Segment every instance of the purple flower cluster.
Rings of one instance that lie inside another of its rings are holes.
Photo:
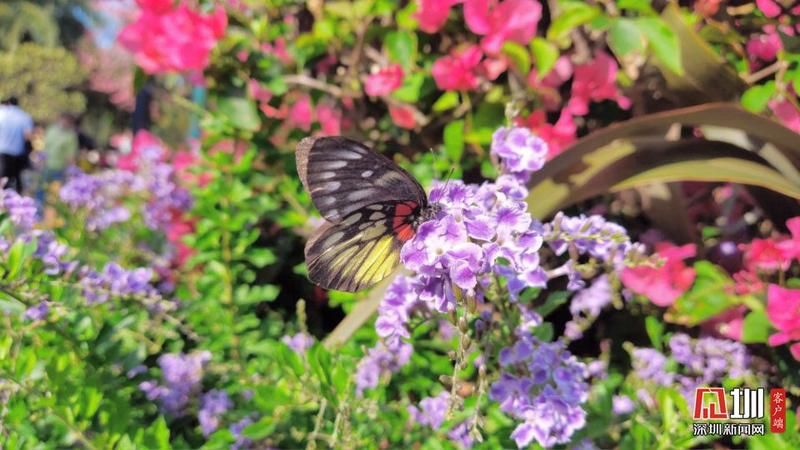
[[[578,291],[573,297],[569,308],[573,318],[566,325],[565,334],[568,338],[573,340],[578,339],[582,336],[583,330],[592,323],[606,306],[611,303],[612,291],[611,284],[607,275],[601,275],[592,283],[590,287]]]
[[[157,360],[162,372],[163,384],[152,381],[142,382],[139,386],[150,401],[158,401],[163,411],[174,416],[180,416],[185,413],[185,409],[191,399],[199,392],[204,366],[212,359],[209,351],[200,351],[188,354],[176,353],[163,355]]]
[[[22,196],[12,190],[0,189],[0,218],[4,212],[9,216],[11,221],[16,227],[22,231],[28,231],[33,227],[37,220],[37,211],[35,201],[31,198]]]
[[[24,314],[25,318],[32,321],[37,321],[45,319],[49,315],[50,307],[48,302],[43,301],[35,305],[27,308]]]
[[[86,267],[81,270],[81,278],[80,282],[84,296],[89,304],[103,303],[111,297],[130,297],[134,296],[143,297],[158,297],[156,289],[150,284],[154,273],[150,268],[139,268],[127,270],[115,263],[109,263],[99,272]]]
[[[598,215],[569,217],[559,212],[550,223],[546,224],[544,228],[545,239],[556,254],[561,255],[566,253],[571,246],[578,252],[609,264],[617,270],[624,268],[626,261],[635,259],[645,253],[645,248],[640,244],[631,241],[624,227],[609,221]]]
[[[103,230],[114,224],[127,221],[131,216],[131,212],[121,203],[129,193],[142,191],[144,187],[132,173],[118,170],[108,170],[93,174],[87,174],[77,169],[73,169],[59,193],[61,200],[73,210],[84,210],[86,214],[86,226],[88,230],[93,231]]]
[[[446,391],[442,391],[436,396],[423,398],[419,403],[419,406],[410,405],[408,409],[412,422],[431,428],[433,430],[439,430],[446,419],[450,401],[450,393]],[[468,421],[464,421],[451,428],[448,432],[448,438],[455,443],[461,448],[472,448],[473,440],[469,432]]]
[[[390,375],[398,370],[408,363],[413,352],[413,347],[406,342],[398,341],[397,347],[389,348],[381,342],[369,350],[365,356],[360,360],[356,370],[355,378],[357,395],[362,395],[364,390],[373,388],[377,386],[382,376]]]
[[[198,419],[203,435],[207,437],[219,428],[220,422],[220,417],[232,407],[233,403],[226,392],[222,390],[211,390],[202,396],[198,413]]]
[[[624,395],[615,395],[612,399],[612,410],[614,414],[621,415],[626,415],[631,413],[635,409],[635,405],[633,401],[628,396]]]
[[[73,170],[60,191],[60,199],[74,210],[84,210],[87,215],[87,228],[91,231],[103,230],[116,223],[124,222],[130,219],[132,212],[124,203],[127,198],[137,195],[142,195],[146,197],[141,213],[147,226],[154,230],[163,229],[174,220],[175,215],[187,211],[191,208],[192,201],[190,193],[176,182],[175,168],[162,160],[166,150],[158,146],[150,146],[140,159],[136,173],[121,169],[107,170],[92,174],[84,173],[77,169]]]
[[[236,440],[230,447],[231,450],[239,450],[251,448],[253,441],[242,434],[242,433],[245,428],[253,423],[253,418],[247,416],[242,419],[230,425],[229,430]]]
[[[512,174],[524,183],[528,181],[532,173],[541,169],[545,164],[548,152],[548,147],[545,141],[535,135],[527,128],[516,127],[512,128],[500,127],[493,135],[491,150],[491,154],[499,158],[501,167],[505,173]]]
[[[633,365],[636,375],[643,380],[666,386],[676,386],[691,401],[696,387],[720,382],[724,379],[735,379],[744,377],[749,372],[748,367],[750,358],[745,346],[739,342],[709,337],[694,339],[682,333],[671,336],[669,343],[671,358],[680,365],[675,371],[666,371],[667,356],[654,349],[638,348],[633,351]]]
[[[522,422],[516,427],[511,436],[520,448],[528,446],[535,439],[543,448],[569,442],[573,433],[584,426],[587,413],[580,407],[588,398],[589,385],[585,381],[588,375],[586,366],[569,353],[562,342],[546,343],[521,332],[515,345],[502,349],[498,358],[503,371],[499,379],[491,385],[489,397],[500,404],[501,410]]]
[[[314,338],[306,333],[301,332],[291,336],[284,336],[281,340],[295,352],[301,355],[305,353],[307,349],[311,347],[314,343]]]

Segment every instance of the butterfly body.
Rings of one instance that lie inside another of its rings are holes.
[[[419,224],[431,217],[438,209],[437,205],[430,205],[423,189],[413,177],[389,159],[352,140],[341,137],[305,138],[298,144],[296,157],[298,173],[314,204],[327,222],[317,229],[308,241],[305,250],[309,278],[323,288],[354,292],[371,286],[390,275],[398,263],[401,246],[413,237]]]

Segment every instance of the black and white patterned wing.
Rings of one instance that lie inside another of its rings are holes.
[[[319,138],[305,138],[297,145],[296,160],[298,173],[314,204],[324,218],[335,223],[355,212],[368,206],[390,202],[412,201],[421,207],[427,206],[427,197],[422,187],[413,177],[391,160],[356,141],[342,137],[323,137]]]

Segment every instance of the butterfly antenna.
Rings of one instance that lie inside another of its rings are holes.
[[[445,180],[444,191],[446,192],[450,180],[455,170],[455,167],[451,167]]]

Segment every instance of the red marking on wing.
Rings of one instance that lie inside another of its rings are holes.
[[[410,222],[410,217],[418,205],[414,202],[405,202],[403,203],[398,203],[395,207],[394,215],[392,225],[393,231],[396,237],[404,243],[414,237],[415,231]]]

